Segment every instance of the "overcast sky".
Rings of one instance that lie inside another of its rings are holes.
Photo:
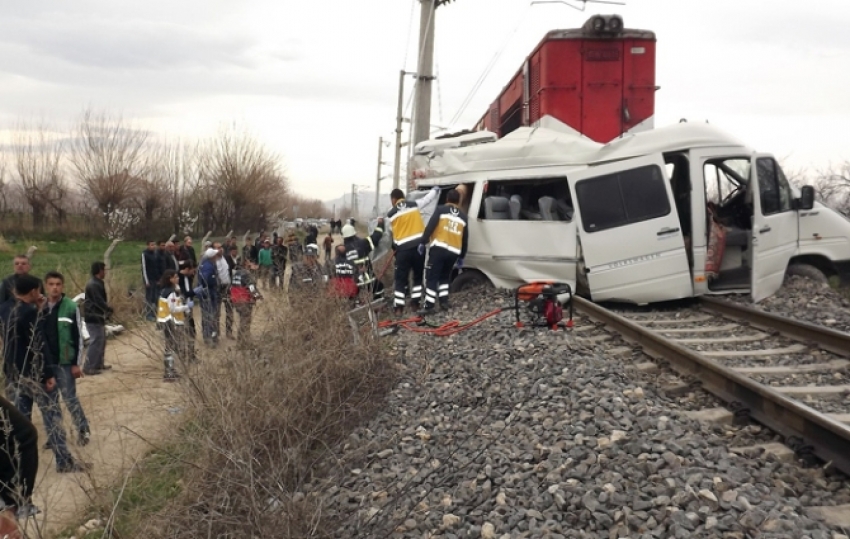
[[[224,122],[246,123],[284,160],[295,189],[306,195],[330,200],[350,190],[350,184],[375,185],[378,136],[393,137],[398,69],[416,70],[419,0],[149,0],[145,2],[94,0],[0,1],[0,127],[9,127],[15,120],[41,117],[66,125],[87,106],[117,111],[168,137],[211,135]],[[530,5],[529,0],[458,0],[437,10],[437,81],[431,123],[446,126],[492,58],[502,50],[491,72],[453,128],[471,128],[548,29],[579,27],[592,13],[620,13],[627,27],[653,30],[658,36],[656,127],[683,119],[708,120],[762,151],[774,153],[793,167],[819,167],[850,158],[846,135],[850,114],[850,0],[627,0],[627,6],[588,5],[584,13],[562,5]]]

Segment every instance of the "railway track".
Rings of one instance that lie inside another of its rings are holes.
[[[666,363],[682,377],[693,380],[703,388],[723,401],[739,421],[752,418],[783,436],[787,445],[802,459],[813,454],[831,466],[850,476],[850,334],[779,316],[722,300],[704,297],[695,306],[683,309],[655,311],[633,309],[615,311],[576,297],[575,304],[577,310],[627,341],[640,346],[647,355]],[[605,334],[582,338],[601,340],[607,338]]]

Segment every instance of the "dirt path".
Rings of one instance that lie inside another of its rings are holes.
[[[150,451],[151,446],[141,438],[157,442],[167,439],[176,428],[174,419],[180,415],[181,408],[176,385],[162,383],[162,363],[153,359],[158,356],[159,334],[143,329],[108,339],[105,362],[114,367],[107,373],[78,380],[78,393],[91,427],[92,441],[87,447],[76,446],[76,435],[67,410],[62,410],[70,451],[83,460],[94,464],[91,473],[58,474],[55,469],[55,461],[51,450],[41,449],[39,471],[33,502],[43,510],[41,514],[26,523],[31,537],[37,537],[34,526],[46,537],[53,537],[57,532],[81,523],[92,500],[94,489],[105,488],[120,483],[136,461]],[[39,430],[39,444],[47,439],[40,414],[36,411],[32,420]]]

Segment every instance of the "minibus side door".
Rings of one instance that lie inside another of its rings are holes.
[[[692,296],[693,290],[690,269],[684,241],[663,156],[657,154],[596,166],[567,174],[576,206],[579,233],[589,288],[594,301],[615,300],[643,303],[671,300]]]

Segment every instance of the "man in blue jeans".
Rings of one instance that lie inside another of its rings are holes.
[[[21,275],[15,280],[15,298],[0,305],[0,333],[3,343],[3,364],[7,382],[7,393],[14,402],[15,406],[27,419],[31,419],[33,405],[37,403],[41,410],[49,443],[56,459],[57,471],[62,474],[88,470],[89,465],[74,459],[67,448],[55,378],[56,362],[45,343],[44,325],[45,319],[40,311],[46,301],[39,289],[40,281],[31,275]]]
[[[87,419],[76,392],[76,379],[81,376],[80,364],[82,359],[83,341],[81,334],[81,319],[79,309],[75,302],[64,296],[64,277],[60,272],[52,271],[46,274],[44,282],[47,294],[47,300],[44,308],[46,344],[54,358],[58,361],[55,371],[58,388],[72,417],[78,433],[78,443],[82,446],[87,445],[90,440],[90,431]]]

